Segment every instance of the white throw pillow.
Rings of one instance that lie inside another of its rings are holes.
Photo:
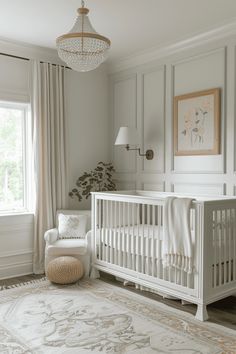
[[[58,223],[59,239],[69,239],[80,238],[84,238],[86,233],[87,217],[87,215],[72,215],[58,214]]]

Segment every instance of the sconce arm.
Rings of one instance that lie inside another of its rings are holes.
[[[146,153],[142,154],[141,151],[141,149],[139,148],[130,148],[130,147],[127,143],[126,147],[127,151],[138,151],[139,155],[140,156],[144,156],[147,158],[145,159],[152,160],[154,156],[154,154],[153,150],[147,150]]]

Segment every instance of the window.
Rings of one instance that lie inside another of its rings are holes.
[[[29,186],[31,185],[30,180],[30,162],[31,158],[30,153],[30,127],[29,106],[28,104],[9,102],[0,102],[0,213],[19,212],[24,212],[29,210]]]

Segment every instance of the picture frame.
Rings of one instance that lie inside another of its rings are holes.
[[[174,97],[174,156],[209,155],[215,155],[220,154],[220,88],[214,88],[212,89],[186,94]]]

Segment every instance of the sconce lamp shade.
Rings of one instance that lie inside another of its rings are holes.
[[[138,145],[139,141],[139,139],[138,132],[136,128],[126,127],[120,127],[118,134],[116,138],[115,145]]]

